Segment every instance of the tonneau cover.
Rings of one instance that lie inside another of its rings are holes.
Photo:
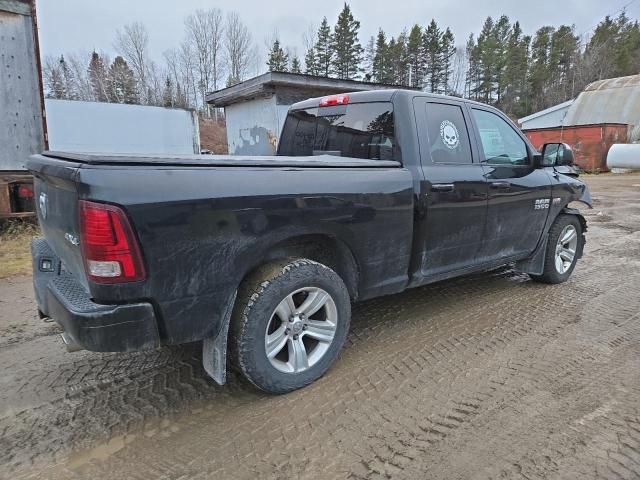
[[[304,167],[327,168],[350,167],[373,168],[396,168],[401,166],[400,162],[385,160],[376,160],[347,158],[329,155],[324,155],[307,157],[265,156],[192,155],[173,155],[167,156],[128,154],[109,154],[44,151],[41,155],[51,158],[71,161],[91,165],[148,165],[171,166],[202,166],[206,167],[227,166],[278,167]]]

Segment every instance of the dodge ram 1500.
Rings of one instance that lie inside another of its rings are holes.
[[[522,133],[503,113],[489,106],[461,99],[399,89],[344,94],[304,101],[290,107],[275,157],[98,155],[48,152],[32,157],[27,165],[34,176],[38,217],[44,236],[32,242],[35,292],[40,313],[57,321],[69,349],[120,352],[158,348],[163,345],[202,341],[204,369],[219,383],[225,383],[227,364],[239,369],[252,384],[268,392],[283,393],[305,386],[324,374],[336,359],[348,333],[352,302],[394,293],[444,279],[512,264],[538,282],[561,283],[568,279],[582,254],[587,223],[570,202],[591,203],[588,190],[571,169],[573,154],[565,144],[549,144],[539,154]]]

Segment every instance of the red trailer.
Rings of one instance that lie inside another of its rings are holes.
[[[0,218],[32,216],[34,211],[33,179],[24,165],[31,154],[40,153],[47,145],[43,95],[35,4],[35,0],[0,0],[0,51],[2,59],[2,75],[0,79]]]
[[[616,123],[584,125],[573,126],[531,129],[524,132],[538,150],[546,143],[562,142],[571,146],[574,152],[576,164],[585,171],[594,172],[600,172],[607,171],[606,159],[609,148],[616,143],[627,143],[628,135],[628,125]]]

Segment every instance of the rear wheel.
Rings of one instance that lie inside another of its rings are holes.
[[[532,274],[530,278],[540,282],[554,284],[565,282],[570,276],[574,269],[578,259],[581,255],[584,244],[582,226],[578,218],[573,215],[560,215],[556,220],[549,231],[549,235],[545,258],[543,274],[538,276]]]
[[[244,283],[240,290],[232,319],[230,345],[233,363],[252,384],[265,391],[272,393],[284,393],[306,386],[324,374],[336,359],[345,341],[350,321],[350,301],[347,289],[342,280],[334,271],[323,265],[310,260],[300,259],[272,263],[261,268]]]

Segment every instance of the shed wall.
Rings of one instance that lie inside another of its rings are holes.
[[[275,155],[279,135],[284,117],[281,113],[282,106],[277,106],[275,96],[264,98],[258,98],[250,101],[233,104],[225,107],[227,138],[230,155]],[[283,109],[286,113],[286,105]]]
[[[628,126],[620,124],[604,124],[600,125],[591,125],[557,128],[530,130],[524,132],[536,148],[540,150],[545,143],[565,142],[572,147],[577,165],[584,170],[592,172],[599,171],[607,171],[606,158],[609,148],[615,143],[626,143]]]

